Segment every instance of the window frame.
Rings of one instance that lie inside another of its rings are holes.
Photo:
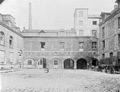
[[[92,25],[97,25],[97,21],[92,21]]]
[[[58,65],[58,61],[56,60],[54,60],[54,65]]]
[[[83,49],[82,50],[85,48],[84,47],[84,41],[79,41],[79,50]]]
[[[13,36],[10,36],[9,39],[9,48],[13,48],[14,46],[14,40]]]
[[[28,60],[27,63],[27,65],[32,65],[32,60]]]
[[[3,45],[4,47],[5,43],[5,33],[2,31],[0,31],[0,45]],[[3,40],[1,40],[2,38]],[[3,43],[1,42],[3,41]]]
[[[79,12],[79,17],[83,17],[84,13],[83,11],[79,11],[78,14]]]
[[[118,29],[120,29],[120,17],[118,17]]]
[[[97,30],[92,30],[92,35],[93,37],[97,37]]]
[[[98,42],[94,41],[92,43],[92,49],[97,49],[97,43]]]
[[[41,43],[40,41],[40,45],[41,47],[39,48],[44,49],[45,49],[45,45],[46,43],[42,41]]]
[[[80,36],[84,35],[84,30],[79,30],[79,34]]]
[[[65,42],[62,41],[58,43],[60,43],[60,50],[65,50]]]

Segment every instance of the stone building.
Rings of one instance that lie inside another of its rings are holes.
[[[83,69],[87,68],[87,65],[94,64],[92,65],[97,65],[97,40],[99,40],[94,37],[89,36],[79,37],[81,36],[76,36],[75,31],[75,30],[38,30],[34,30],[28,31],[30,30],[24,30],[22,33],[24,40],[23,60],[24,60],[23,66],[29,68],[44,68],[49,67],[47,68],[70,69]],[[93,64],[92,62],[93,60]]]
[[[5,68],[5,66],[14,67],[18,65],[23,68],[36,68],[40,69],[44,68],[59,69],[85,69],[93,65],[96,66],[98,62],[97,63],[98,53],[98,39],[97,35],[98,21],[99,17],[91,16],[87,17],[86,27],[90,26],[89,27],[91,29],[83,29],[85,30],[84,35],[77,35],[78,30],[77,30],[75,26],[75,29],[67,30],[62,29],[60,30],[38,30],[32,29],[32,26],[31,13],[29,10],[29,30],[25,29],[22,31],[17,27],[15,23],[15,19],[10,15],[6,15],[0,14],[0,62],[2,66],[2,68]],[[87,35],[87,30],[91,31],[93,33],[91,35]],[[93,23],[92,19],[96,21]],[[76,21],[80,19],[75,19]],[[91,26],[93,24],[92,23],[96,25]],[[31,6],[29,9],[31,10]],[[77,24],[74,25],[77,26]]]
[[[106,64],[111,64],[116,65],[120,64],[120,50],[119,52],[120,46],[120,0],[116,0],[116,1],[118,5],[115,5],[114,10],[109,13],[103,12],[102,11],[101,16],[102,20],[101,18],[100,29],[100,33],[99,44],[100,42],[99,49],[99,58],[101,59],[101,63]]]
[[[17,27],[15,23],[15,19],[10,15],[6,15],[0,14],[0,63],[1,67],[3,66],[7,68],[8,66],[11,67],[13,66],[11,65],[16,65],[21,62],[22,56],[21,58],[20,54],[23,49],[23,38],[19,31],[20,31],[19,27]]]
[[[76,30],[77,36],[93,36],[98,38],[99,34],[99,24],[100,16],[96,15],[89,15],[88,12],[88,8],[77,8],[75,9],[74,18],[74,29]]]

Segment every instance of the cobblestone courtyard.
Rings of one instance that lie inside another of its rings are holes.
[[[1,92],[120,92],[117,90],[120,90],[120,75],[115,74],[111,75],[112,74],[107,74],[99,72],[92,71],[86,70],[50,70],[50,72],[49,73],[45,73],[44,70],[30,69],[26,70],[21,70],[13,72],[3,73],[1,73]]]

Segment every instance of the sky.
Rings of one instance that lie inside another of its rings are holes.
[[[32,4],[32,28],[35,29],[69,29],[73,28],[74,24],[74,16],[73,18],[75,8],[88,8],[88,11],[89,15],[100,15],[101,12],[110,12],[114,9],[115,1],[116,0],[5,0],[0,6],[0,13],[5,14],[11,14],[15,19],[17,26],[19,26],[23,31],[23,27],[28,28],[28,21],[29,17],[28,5],[30,1]]]

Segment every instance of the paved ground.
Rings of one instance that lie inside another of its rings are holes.
[[[86,70],[50,70],[50,72],[49,73],[45,73],[44,70],[30,69],[26,70],[23,70],[12,72],[1,73],[1,85],[2,89],[1,92],[120,92],[116,90],[120,90],[120,73],[119,75],[115,74],[111,75],[112,74],[107,74],[99,72],[97,72]]]

